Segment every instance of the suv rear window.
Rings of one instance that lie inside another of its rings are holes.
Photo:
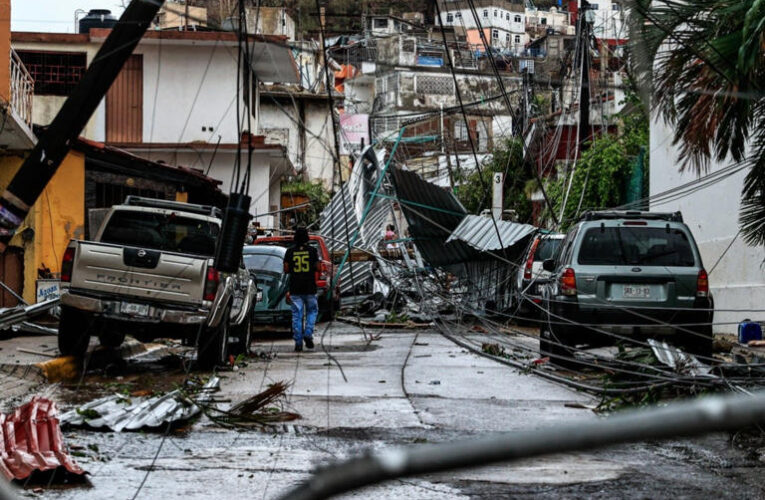
[[[534,261],[538,262],[550,259],[552,259],[560,245],[563,240],[561,239],[549,239],[551,238],[544,239],[540,239],[540,240],[536,250],[534,254]]]
[[[695,265],[695,260],[691,245],[685,232],[681,230],[650,227],[636,227],[612,227],[587,229],[583,237],[578,256],[578,263],[584,265],[641,265],[691,267]]]
[[[173,213],[167,215],[156,213],[124,210],[114,211],[108,221],[101,238],[101,242],[205,256],[214,256],[219,228],[217,224],[203,220],[179,216]]]

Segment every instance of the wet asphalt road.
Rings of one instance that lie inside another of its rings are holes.
[[[209,498],[274,498],[307,477],[316,467],[375,448],[450,440],[490,432],[513,432],[599,418],[589,410],[567,407],[566,403],[596,404],[590,397],[515,370],[463,350],[432,330],[363,330],[336,322],[328,331],[320,324],[316,338],[324,331],[324,345],[338,363],[329,359],[318,344],[314,352],[294,353],[287,335],[270,335],[253,343],[253,350],[277,354],[272,360],[254,359],[242,370],[223,373],[219,397],[237,403],[277,381],[292,381],[285,409],[299,413],[303,417],[272,432],[224,429],[203,418],[188,427],[171,432],[163,442],[163,432],[116,433],[75,430],[65,431],[65,440],[82,450],[77,460],[89,473],[90,485],[53,487],[42,492],[25,491],[25,495],[43,498],[132,499],[143,482],[138,498],[184,499]],[[716,435],[696,440],[630,445],[605,450],[548,457],[491,467],[395,481],[351,494],[342,498],[403,498],[432,499],[537,497],[554,498],[765,498],[762,463],[731,446],[726,435]],[[54,393],[64,407],[72,396],[71,390]],[[370,340],[368,334],[380,335],[379,340]]]

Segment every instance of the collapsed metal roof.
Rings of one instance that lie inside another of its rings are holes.
[[[155,428],[167,423],[187,420],[200,413],[200,408],[193,402],[182,395],[179,389],[160,396],[147,398],[133,398],[120,394],[109,396],[95,400],[61,415],[61,424],[76,426],[85,426],[93,428],[108,428],[118,432],[125,430],[138,430],[144,428]],[[210,399],[210,394],[219,387],[219,378],[213,376],[199,391],[200,395],[196,402],[202,402]]]
[[[461,241],[482,252],[500,250],[514,245],[536,231],[535,227],[531,225],[499,220],[495,222],[492,218],[474,215],[467,215],[452,233],[446,242]]]
[[[56,415],[57,411],[55,403],[45,398],[37,396],[8,415],[0,414],[0,471],[8,481],[25,479],[35,472],[53,470],[62,467],[72,474],[82,475],[86,472],[77,465],[67,452],[63,442],[63,438]]]

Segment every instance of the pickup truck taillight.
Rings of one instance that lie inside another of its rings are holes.
[[[75,253],[75,247],[68,247],[63,255],[61,269],[60,278],[62,282],[71,282],[71,277],[73,268],[73,264]]]
[[[203,300],[210,301],[214,301],[220,281],[220,274],[214,267],[210,266],[207,268]]]
[[[577,292],[576,289],[576,279],[574,270],[571,268],[566,268],[562,273],[559,280],[559,284],[560,292],[564,295],[571,296],[575,296]]]
[[[532,279],[532,274],[534,258],[535,252],[540,240],[536,239],[533,244],[530,250],[528,258],[525,265],[524,273],[523,278],[527,280]]]
[[[326,262],[321,262],[320,267],[320,272],[319,279],[322,280],[327,280],[329,277],[329,271],[328,269],[329,267]]]
[[[697,279],[697,286],[696,297],[709,297],[709,288],[708,275],[706,271],[703,269],[699,271]]]

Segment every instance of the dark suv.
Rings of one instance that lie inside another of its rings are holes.
[[[540,351],[559,360],[571,359],[571,348],[584,344],[591,346],[613,344],[625,338],[643,339],[647,337],[667,336],[669,341],[691,353],[710,356],[712,351],[713,300],[709,292],[708,278],[692,234],[679,213],[628,212],[588,212],[569,230],[554,259],[546,260],[542,266],[552,273],[551,281],[543,288],[542,316],[544,321],[540,331]]]

